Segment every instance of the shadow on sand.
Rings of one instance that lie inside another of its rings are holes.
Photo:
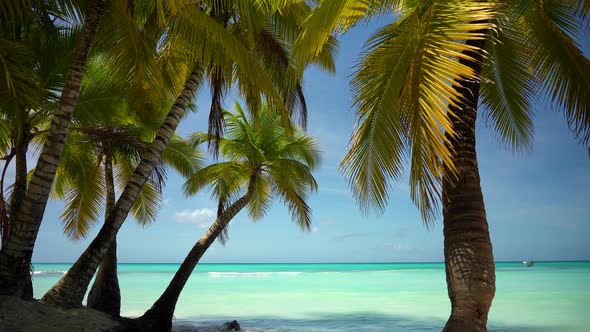
[[[256,317],[203,317],[192,319],[180,319],[175,321],[173,332],[192,332],[197,329],[201,332],[218,331],[217,327],[227,321],[237,319],[244,331],[287,332],[305,332],[327,331],[331,332],[352,331],[368,331],[373,332],[396,331],[427,332],[440,331],[444,325],[444,321],[432,318],[419,319],[412,317],[374,313],[354,313],[341,315],[329,314],[324,315],[312,314],[300,319],[295,318],[267,317],[262,316]],[[573,329],[563,326],[547,326],[540,323],[536,325],[506,325],[489,322],[488,327],[488,332],[552,332],[556,331],[567,332],[574,332]],[[425,317],[428,311],[425,310]]]

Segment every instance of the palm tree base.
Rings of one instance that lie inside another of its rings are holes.
[[[82,297],[87,291],[79,289],[80,285],[75,285],[78,287],[69,287],[65,286],[63,276],[54,286],[54,287],[47,291],[45,295],[40,299],[40,301],[56,307],[67,309],[79,308],[83,307],[82,302],[83,298],[79,298],[73,295],[81,293]]]
[[[0,282],[0,295],[14,296],[26,301],[30,301],[33,300],[33,291],[32,282],[30,278],[24,280],[20,280],[16,282]]]
[[[120,291],[118,283],[116,283],[116,275],[108,277],[111,279],[98,287],[93,288],[89,294],[88,307],[97,310],[104,312],[114,317],[118,317],[120,314]]]
[[[128,329],[137,327],[140,328],[138,331],[158,331],[167,332],[171,331],[172,327],[172,315],[162,311],[163,310],[155,310],[152,308],[145,313],[140,317],[135,320],[134,324],[137,324],[137,326],[133,326],[133,324],[127,325]]]
[[[28,301],[33,299],[33,289],[31,276],[31,272],[28,268],[26,271],[15,271],[16,269],[15,264],[6,263],[6,261],[11,261],[0,251],[0,266],[3,266],[0,270],[0,295],[6,295],[19,297],[21,299]]]
[[[117,272],[117,260],[116,253],[117,249],[116,238],[111,245],[101,264],[97,273],[95,281],[88,295],[87,306],[90,308],[104,312],[114,317],[120,317],[121,300],[121,296]]]
[[[442,331],[443,332],[487,332],[486,324],[480,320],[475,318],[467,317],[463,317],[451,315]]]

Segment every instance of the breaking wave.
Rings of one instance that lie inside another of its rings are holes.
[[[59,276],[63,275],[68,271],[45,271],[42,270],[38,271],[33,271],[33,275],[36,276]]]

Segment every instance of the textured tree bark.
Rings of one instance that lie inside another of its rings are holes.
[[[222,212],[205,234],[201,237],[188,254],[164,292],[160,297],[153,305],[139,320],[142,321],[154,331],[171,331],[173,314],[175,309],[176,304],[185,285],[202,256],[233,218],[238,213],[247,205],[251,198],[253,187],[253,182],[251,182],[247,193]]]
[[[14,147],[15,171],[15,177],[13,190],[7,212],[6,217],[3,238],[7,242],[10,237],[11,225],[11,221],[15,221],[15,216],[19,209],[25,197],[27,186],[27,157],[26,157],[31,137],[28,126],[27,126],[16,136],[16,143]],[[23,285],[20,291],[22,298],[29,299],[33,297],[33,293],[31,277],[29,273],[28,279],[22,280]]]
[[[94,309],[102,311],[116,317],[120,316],[121,298],[117,272],[117,246],[115,237],[108,250],[101,262],[93,285],[88,295],[87,306]],[[105,222],[108,222],[108,216],[113,210],[116,202],[112,158],[108,151],[105,151],[104,166],[105,174],[106,196],[106,205]]]
[[[446,167],[442,193],[444,226],[444,249],[448,292],[452,307],[451,315],[443,330],[447,332],[470,331],[487,331],[488,313],[495,294],[495,267],[479,174],[475,147],[476,141],[475,130],[480,81],[463,81],[455,85],[459,93],[465,98],[460,108],[450,108],[456,116],[452,118],[452,125],[457,135],[453,138],[449,136],[454,160],[459,172],[455,175]],[[468,52],[475,61],[460,61],[475,70],[476,73],[481,74],[483,57],[481,53]],[[485,40],[468,41],[468,44],[484,49]]]
[[[15,215],[18,211],[24,199],[27,186],[27,161],[26,157],[31,137],[29,126],[25,126],[25,128],[21,128],[16,138],[16,144],[14,145],[15,157],[15,178],[14,187],[8,210],[9,220],[15,220]]]
[[[11,229],[7,238],[0,251],[0,294],[18,296],[24,299],[32,299],[32,288],[30,272],[31,260],[34,246],[54,179],[57,167],[63,151],[66,135],[79,94],[87,58],[90,48],[95,37],[99,22],[105,10],[105,0],[94,0],[90,4],[81,34],[79,44],[74,52],[74,59],[67,75],[60,99],[58,110],[54,113],[47,140],[43,148],[23,199],[15,213],[15,218],[10,221]]]
[[[15,143],[10,153],[7,157],[0,184],[0,191],[2,194],[2,198],[0,202],[0,211],[2,214],[2,236],[3,242],[8,236],[10,229],[10,221],[15,219],[15,215],[23,201],[25,196],[27,185],[27,160],[26,156],[32,135],[30,131],[30,126],[26,125],[19,129],[14,138]],[[12,194],[7,208],[5,205],[3,195],[4,193],[4,177],[9,164],[14,157],[15,161],[15,176]]]
[[[143,186],[161,157],[164,150],[167,146],[191,101],[194,94],[197,90],[202,76],[201,66],[197,65],[190,75],[176,101],[167,115],[164,122],[160,128],[156,137],[142,158],[133,175],[117,202],[113,211],[95,238],[67,273],[43,296],[42,301],[65,307],[73,307],[80,306],[91,279],[117,233],[135,202]]]
[[[14,157],[15,153],[14,149],[11,148],[10,153],[1,159],[4,160],[4,164],[0,179],[0,233],[1,237],[0,248],[1,250],[1,244],[5,242],[7,235],[8,237],[9,227],[8,204],[4,196],[4,182],[8,167],[10,163]]]

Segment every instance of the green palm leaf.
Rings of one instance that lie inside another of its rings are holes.
[[[287,132],[276,109],[265,104],[259,109],[246,111],[237,103],[234,113],[224,112],[227,124],[227,132],[224,139],[220,141],[220,153],[224,161],[214,163],[197,171],[183,186],[186,195],[192,195],[206,188],[210,188],[213,197],[218,200],[218,215],[248,191],[250,198],[246,208],[253,221],[261,219],[269,210],[274,197],[279,197],[288,207],[294,222],[303,230],[309,230],[311,223],[311,210],[307,203],[308,192],[317,190],[317,183],[310,171],[319,164],[319,151],[317,143],[314,139],[302,133],[301,129],[294,127],[291,135]],[[204,133],[192,135],[194,143],[204,143],[209,137]],[[228,230],[226,226],[219,239],[223,243],[227,242]]]
[[[453,87],[453,82],[465,78],[479,80],[468,66],[459,63],[456,59],[471,59],[463,53],[472,48],[463,41],[485,38],[481,32],[491,28],[490,23],[471,23],[493,19],[495,5],[476,1],[458,3],[451,1],[423,1],[400,17],[396,22],[385,27],[369,39],[363,58],[352,82],[352,86],[358,117],[358,126],[352,138],[352,145],[341,166],[345,176],[349,178],[357,200],[365,212],[372,208],[382,211],[386,205],[391,182],[400,179],[407,159],[411,162],[410,177],[411,197],[422,213],[423,218],[427,223],[434,218],[440,195],[443,164],[455,170],[445,135],[454,135],[449,119],[450,107],[458,104],[460,96]]]
[[[145,225],[155,221],[159,209],[161,205],[161,191],[160,184],[156,182],[152,179],[148,179],[138,195],[138,197],[130,211],[132,215],[140,225]],[[128,160],[119,160],[114,170],[114,174],[115,182],[120,190],[124,189],[134,172],[136,166],[136,162]]]
[[[559,109],[564,111],[567,122],[574,133],[582,143],[587,144],[590,139],[590,94],[587,87],[590,86],[590,62],[576,45],[542,9],[542,7],[538,6],[527,11],[523,17],[529,30],[525,32],[530,37],[527,41],[534,52],[530,55],[532,59],[532,68],[535,68],[535,75],[540,81],[539,87],[541,95],[547,96],[552,103]]]
[[[132,215],[140,225],[146,225],[155,221],[161,204],[161,193],[158,187],[158,185],[151,180],[148,180],[142,188],[141,192],[140,192],[136,201],[131,210]]]
[[[70,181],[69,187],[64,193],[65,204],[64,211],[60,217],[62,220],[64,231],[68,237],[74,240],[78,240],[85,237],[96,223],[103,210],[104,199],[103,195],[104,189],[104,175],[101,169],[94,164],[81,165],[84,171],[78,170],[78,176],[73,177]]]
[[[484,117],[493,128],[492,133],[497,134],[501,141],[514,150],[523,149],[528,149],[532,146],[534,135],[531,106],[535,91],[535,77],[528,55],[533,51],[522,35],[521,25],[516,22],[508,22],[500,31],[498,35],[488,42],[487,50],[488,54],[483,70],[480,94]]]
[[[227,63],[227,56],[236,64],[235,70],[238,77],[247,80],[250,87],[267,95],[280,110],[286,125],[288,124],[289,114],[278,92],[254,55],[241,41],[217,21],[198,8],[189,7],[176,15],[170,27],[168,38],[172,41],[178,40],[184,42],[191,51],[199,57],[199,61],[206,63]],[[225,50],[222,54],[215,50]]]
[[[162,159],[166,164],[172,167],[180,174],[184,177],[187,178],[194,174],[198,169],[202,167],[203,157],[195,147],[186,140],[174,137],[164,151]]]

